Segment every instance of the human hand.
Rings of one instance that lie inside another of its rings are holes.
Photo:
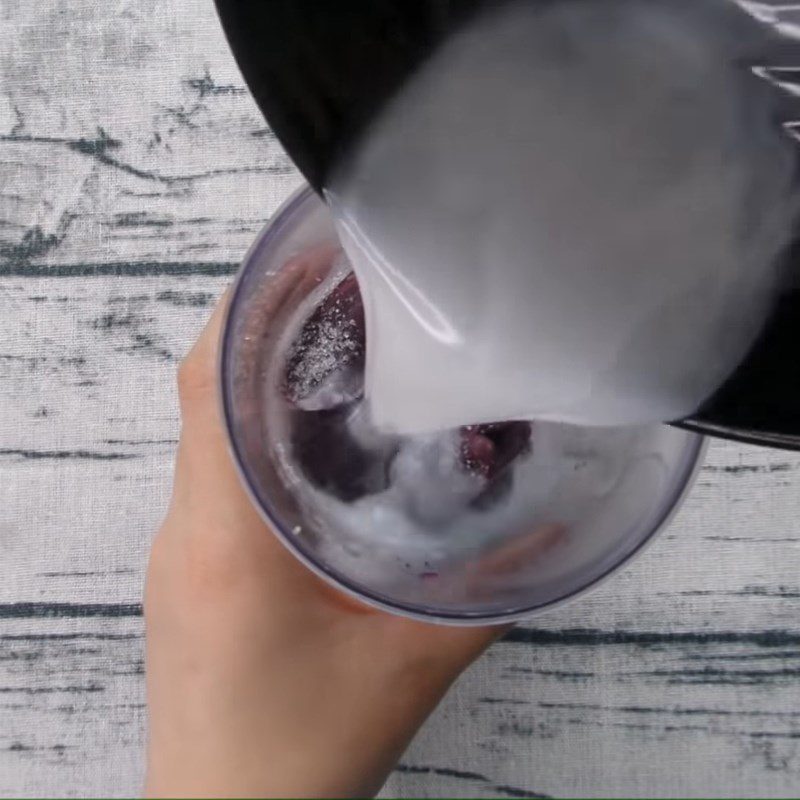
[[[367,796],[377,791],[416,731],[457,676],[504,628],[454,628],[429,625],[376,611],[338,593],[296,561],[260,518],[241,486],[229,454],[216,399],[216,352],[223,312],[221,303],[179,372],[179,389],[183,426],[178,450],[172,499],[168,514],[153,544],[145,592],[146,658],[149,733],[146,793],[150,796],[298,797]]]

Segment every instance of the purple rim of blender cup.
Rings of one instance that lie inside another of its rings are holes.
[[[396,601],[357,583],[317,559],[282,523],[267,497],[262,497],[253,481],[234,435],[231,373],[232,325],[241,296],[241,291],[251,265],[258,262],[307,203],[316,198],[313,190],[305,184],[297,190],[278,208],[245,255],[232,287],[230,299],[223,323],[218,365],[219,385],[219,399],[230,453],[241,481],[250,499],[263,519],[276,533],[278,539],[310,570],[338,590],[375,608],[425,622],[467,626],[516,622],[572,601],[595,589],[641,554],[655,540],[655,535],[673,520],[689,492],[702,465],[706,442],[702,435],[684,431],[694,439],[687,448],[683,473],[675,483],[674,493],[657,521],[632,549],[602,572],[577,589],[570,590],[550,600],[527,607],[495,612],[450,611]]]

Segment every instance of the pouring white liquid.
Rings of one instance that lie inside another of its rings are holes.
[[[342,239],[365,296],[367,336],[366,393],[375,423],[404,433],[425,432],[489,420],[544,419],[591,425],[611,425],[671,420],[690,415],[734,371],[759,332],[778,278],[774,264],[788,241],[794,204],[788,202],[792,143],[770,119],[774,89],[735,60],[747,60],[746,45],[725,26],[733,0],[645,3],[635,0],[596,3],[568,0],[556,3],[506,3],[449,40],[390,103],[331,186],[329,197]]]
[[[302,507],[302,522],[293,529],[328,565],[363,585],[390,589],[412,603],[442,603],[456,607],[479,594],[486,605],[505,607],[510,593],[536,594],[546,586],[561,592],[590,568],[602,571],[609,551],[659,526],[697,451],[696,436],[664,425],[588,428],[540,421],[481,427],[492,442],[491,453],[475,451],[465,430],[451,429],[423,435],[397,436],[376,430],[363,403],[359,316],[349,280],[350,264],[341,258],[332,265],[331,274],[296,306],[274,348],[280,357],[268,357],[265,434],[281,480]],[[511,546],[511,561],[494,574],[482,567],[485,557]],[[253,315],[261,321],[265,317],[260,308]]]

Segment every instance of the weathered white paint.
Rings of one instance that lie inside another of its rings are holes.
[[[140,593],[148,544],[166,505],[178,426],[173,373],[255,233],[299,179],[267,130],[243,85],[208,0],[127,0],[102,4],[89,0],[5,1],[0,10],[0,465],[0,796],[132,795],[139,790],[144,719]],[[497,645],[465,677],[421,733],[385,792],[409,796],[642,795],[788,796],[800,787],[800,455],[717,442],[688,504],[671,527],[642,558],[592,596],[530,622],[530,633]]]

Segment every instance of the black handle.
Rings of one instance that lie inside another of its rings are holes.
[[[216,5],[235,58],[267,122],[311,185],[319,191],[357,137],[387,100],[442,39],[488,0],[216,0]]]

